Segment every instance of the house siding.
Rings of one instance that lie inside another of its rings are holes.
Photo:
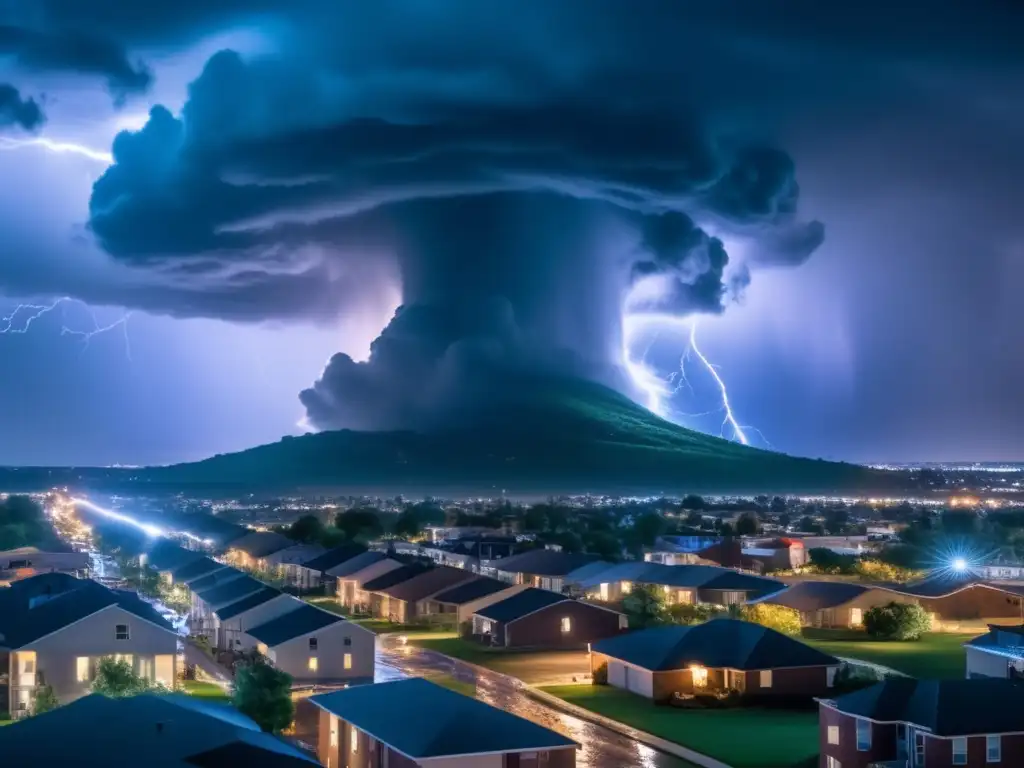
[[[362,590],[363,585],[401,566],[399,562],[392,560],[382,560],[368,566],[357,572],[348,576],[337,579],[337,595],[340,605],[352,609],[369,607],[370,596]]]
[[[578,601],[567,601],[549,606],[515,621],[498,625],[499,631],[498,638],[502,638],[506,647],[580,648],[598,640],[617,635],[620,631],[620,614]],[[567,633],[561,632],[561,620],[566,617],[570,618],[571,630]]]
[[[863,616],[870,608],[895,602],[902,604],[916,604],[920,602],[915,598],[881,590],[868,590],[847,603],[830,608],[801,613],[802,620],[806,625],[818,627],[853,628],[853,609],[860,609]]]
[[[919,603],[927,612],[935,614],[936,619],[945,622],[974,621],[981,622],[988,619],[1012,619],[1016,623],[1020,623],[1023,616],[1019,598],[991,588],[980,586],[972,586],[949,595],[935,598],[922,598]]]
[[[341,621],[304,636],[292,639],[271,648],[275,666],[291,675],[295,684],[305,684],[325,681],[372,680],[374,673],[375,635],[350,622]],[[352,655],[352,668],[344,669],[344,656],[347,652]],[[310,656],[317,656],[317,669],[314,673],[309,668]],[[310,651],[309,640],[315,637],[317,641],[317,651]],[[259,641],[245,634],[246,641],[255,646]],[[345,645],[345,638],[351,639],[351,645]]]
[[[52,687],[61,705],[88,694],[91,683],[77,681],[77,657],[87,657],[91,659],[118,654],[131,654],[135,671],[140,670],[140,660],[149,660],[155,673],[157,656],[171,656],[172,671],[177,648],[177,636],[173,631],[161,628],[114,605],[23,647],[20,651],[35,651],[36,658],[37,679]],[[126,623],[129,628],[129,640],[115,640],[115,626]]]
[[[246,650],[256,647],[249,636],[244,633],[247,629],[258,626],[280,616],[295,610],[303,605],[301,601],[289,595],[282,594],[239,615],[219,623],[217,635],[217,644],[219,648],[234,650]]]
[[[966,645],[966,674],[967,678],[976,677],[982,677],[1005,678],[1009,677],[1009,669],[1010,659],[974,648]]]

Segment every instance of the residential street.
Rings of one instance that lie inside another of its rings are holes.
[[[659,752],[641,743],[597,725],[556,710],[529,697],[509,678],[497,673],[480,671],[474,667],[434,652],[407,645],[402,646],[394,638],[380,638],[377,654],[376,676],[377,682],[432,672],[444,672],[460,680],[476,683],[477,698],[487,703],[558,731],[580,743],[582,747],[577,754],[577,768],[693,768],[693,763]]]

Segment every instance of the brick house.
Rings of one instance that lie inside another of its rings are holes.
[[[692,693],[707,690],[735,689],[747,695],[770,696],[820,696],[832,687],[839,660],[799,641],[761,625],[722,617],[696,625],[655,627],[596,642],[592,645],[591,673],[607,664],[607,684],[659,702],[669,700],[675,692]]]
[[[409,768],[437,766],[447,768],[574,768],[577,744],[560,734],[498,708],[442,687],[421,678],[409,679],[359,686],[311,697],[309,701],[319,708],[316,738],[318,756],[323,765],[333,768]]]
[[[762,602],[791,608],[799,612],[804,626],[832,628],[862,628],[864,613],[871,608],[895,602],[917,604],[917,598],[887,589],[856,583],[820,581],[805,581],[796,583],[783,591],[765,598]]]
[[[832,699],[819,701],[820,768],[867,768],[877,766],[898,766],[902,768],[946,768],[953,765],[974,768],[1024,765],[1024,681],[995,678],[964,680],[919,680],[901,677],[892,678],[864,689]]]

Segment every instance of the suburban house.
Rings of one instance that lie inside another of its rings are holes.
[[[288,563],[284,565],[284,574],[286,583],[304,590],[315,589],[328,584],[333,588],[335,575],[332,570],[337,569],[367,550],[360,544],[347,544],[326,551],[318,555],[301,562]]]
[[[239,579],[247,575],[244,571],[228,566],[226,566],[186,582],[186,586],[194,593],[203,592],[215,586],[225,584],[236,579]]]
[[[803,624],[807,626],[831,628],[858,628],[863,626],[863,614],[870,608],[895,602],[916,604],[918,600],[914,597],[883,588],[846,582],[804,581],[795,583],[783,591],[764,598],[761,602],[792,608],[800,613]]]
[[[250,628],[263,623],[301,607],[304,603],[296,598],[271,587],[266,587],[241,599],[216,609],[213,613],[213,635],[215,639],[215,647],[227,650],[248,650],[243,641],[244,634]]]
[[[402,623],[409,623],[419,620],[428,620],[433,606],[429,599],[450,588],[479,578],[472,573],[462,569],[443,566],[431,567],[423,570],[418,566],[412,565],[405,568],[412,569],[410,576],[386,584],[406,569],[396,569],[365,585],[364,589],[370,594],[371,615]]]
[[[184,548],[168,538],[159,538],[151,548],[140,556],[140,564],[148,567],[158,572],[166,581],[170,582],[173,571],[203,557],[201,553]]]
[[[511,556],[520,544],[515,537],[497,535],[493,536],[473,535],[420,547],[421,554],[438,564],[461,568],[476,573],[480,572],[483,564]]]
[[[577,586],[589,598],[609,602],[617,602],[632,590],[634,584],[663,589],[668,605],[706,603],[724,606],[742,603],[784,589],[786,585],[777,581],[716,566],[704,565],[680,565],[672,566],[649,562],[632,561],[618,564],[580,581]]]
[[[291,675],[296,684],[313,684],[372,681],[374,675],[376,634],[360,625],[299,600],[299,607],[259,625],[250,627],[242,634],[243,647],[254,647],[276,667]]]
[[[90,580],[81,580],[62,573],[49,573],[15,582],[0,592],[0,703],[16,718],[29,713],[37,687],[50,685],[59,701],[65,703],[86,694],[94,677],[98,660],[108,655],[128,661],[139,675],[170,686],[174,684],[177,635],[173,627],[135,593],[110,589]]]
[[[77,576],[87,576],[90,566],[89,554],[85,552],[63,551],[42,551],[36,547],[28,546],[0,552],[0,585],[48,572],[59,572]]]
[[[265,588],[264,583],[245,575],[199,590],[193,590],[193,608],[189,617],[189,625],[192,632],[210,635],[216,632],[217,626],[215,611]]]
[[[296,545],[295,541],[282,534],[266,531],[254,531],[230,542],[225,557],[230,564],[248,570],[267,570],[267,558],[273,554]]]
[[[281,578],[286,578],[288,565],[299,565],[325,553],[325,548],[318,544],[303,543],[293,542],[292,546],[281,549],[263,558],[262,562],[266,570],[273,572]]]
[[[751,568],[759,572],[778,570],[792,570],[806,565],[809,559],[808,550],[800,539],[785,537],[751,542],[742,548],[743,561],[742,565],[746,568]]]
[[[581,601],[544,589],[529,587],[509,597],[476,610],[472,617],[472,638],[486,644],[509,648],[582,648],[598,640],[615,636],[628,628],[628,621],[625,615],[605,607]]]
[[[337,599],[340,605],[354,611],[363,612],[368,610],[370,599],[364,588],[366,584],[389,572],[401,568],[403,564],[381,552],[374,551],[363,553],[326,572],[335,578]]]
[[[570,579],[566,578],[578,569],[600,560],[596,556],[583,554],[567,553],[561,551],[545,549],[534,549],[490,563],[482,572],[513,584],[522,584],[561,593]]]
[[[691,535],[689,536],[660,536],[656,538],[652,553],[645,553],[645,561],[669,565],[708,564],[739,568],[741,564],[741,545],[739,540],[731,537]]]
[[[179,564],[162,573],[167,584],[182,584],[189,585],[197,580],[217,571],[224,570],[226,566],[206,556],[199,557]]]
[[[324,765],[333,768],[416,768],[574,768],[577,744],[560,734],[498,708],[419,678],[407,679],[356,687],[310,697],[309,701],[320,709],[317,754]]]
[[[968,678],[1024,678],[1024,626],[989,625],[988,633],[972,639],[965,643],[966,657],[966,673]]]
[[[425,613],[431,615],[431,620],[441,625],[458,628],[467,622],[471,622],[473,614],[477,611],[527,589],[526,585],[511,585],[506,582],[482,576],[446,590],[435,595],[427,601]]]
[[[232,765],[259,768],[307,768],[320,765],[312,756],[272,735],[262,732],[256,723],[231,707],[179,694],[154,695],[147,694],[126,698],[111,698],[93,694],[51,711],[0,729],[0,753],[10,765],[73,766],[77,768],[106,768],[117,765],[144,765],[165,768],[209,768]]]
[[[819,699],[820,768],[867,768],[871,766],[897,766],[911,768],[1014,766],[1024,765],[1024,681],[1002,679],[944,680],[921,680],[905,677],[893,677],[874,685],[833,699]]]
[[[660,702],[670,699],[673,694],[732,689],[750,696],[824,695],[832,686],[840,661],[799,641],[760,625],[728,618],[720,618],[689,626],[675,625],[646,629],[599,641],[592,645],[591,662],[592,673],[606,665],[608,684]]]

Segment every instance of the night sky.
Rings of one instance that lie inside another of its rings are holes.
[[[859,461],[1022,460],[1024,451],[1024,325],[1019,297],[1024,274],[1024,6],[1008,1],[953,2],[628,0],[0,0],[0,464],[142,464],[196,459],[316,428],[434,428],[547,374],[581,376],[608,384],[685,425],[718,434],[724,419],[717,384],[688,343],[693,322],[700,351],[723,379],[736,420],[751,443],[802,455]]]

